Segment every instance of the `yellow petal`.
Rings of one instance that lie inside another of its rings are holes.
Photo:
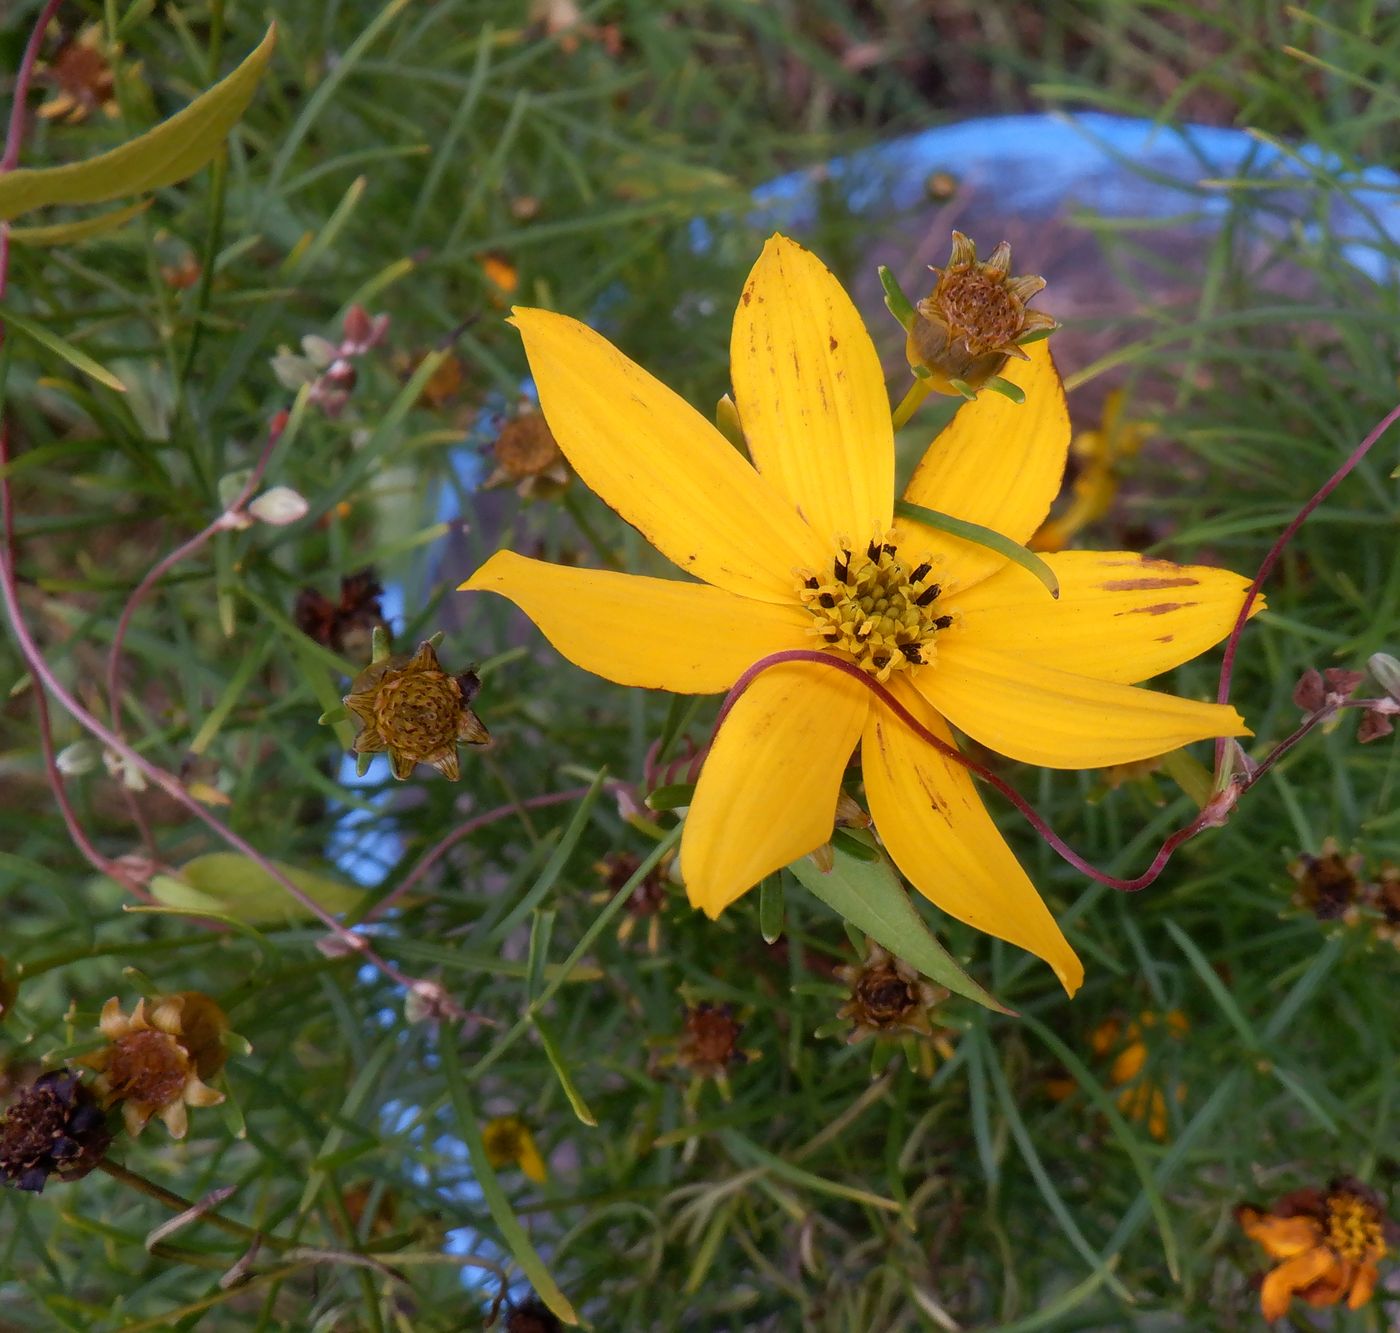
[[[952,724],[992,750],[1014,759],[1051,768],[1102,767],[1156,756],[1201,738],[1251,735],[1233,707],[1201,703],[1162,693],[1059,671],[980,647],[967,639],[951,634],[939,638],[937,662],[914,673],[918,689]]]
[[[1135,553],[1070,551],[1043,557],[1060,581],[1060,599],[1051,599],[1040,584],[1017,566],[1008,566],[949,603],[959,614],[958,635],[965,635],[981,647],[1028,659],[1046,667],[1126,684],[1139,682],[1194,658],[1230,633],[1250,581],[1227,570],[1151,559]]]
[[[681,870],[691,902],[713,918],[766,875],[813,851],[831,836],[841,778],[870,707],[870,693],[860,682],[816,664],[792,663],[772,667],[755,679],[727,716],[706,759],[686,821],[681,847]]]
[[[1312,1218],[1304,1215],[1284,1217],[1262,1212],[1249,1206],[1243,1206],[1237,1210],[1237,1219],[1248,1237],[1261,1245],[1271,1258],[1288,1258],[1319,1246],[1321,1237],[1319,1224]]]
[[[733,592],[773,603],[793,599],[794,569],[813,567],[830,557],[830,537],[819,538],[704,417],[594,331],[572,319],[551,312],[517,307],[512,318],[521,333],[543,411],[557,442],[583,481],[675,564],[703,580]]]
[[[913,503],[991,528],[1019,542],[1027,541],[1044,520],[1059,489],[1066,462],[1071,429],[1063,387],[1044,340],[1026,347],[1027,360],[1011,359],[1002,375],[1022,388],[1027,400],[1019,406],[997,392],[984,389],[974,401],[964,404],[931,445],[911,479],[904,498]],[[896,520],[902,548],[912,551],[917,547],[946,557],[941,573],[946,585],[965,590],[1004,566],[1006,559],[985,547],[912,524],[909,520]]]
[[[940,909],[975,928],[1032,952],[1050,965],[1071,996],[1083,981],[1083,968],[1054,919],[989,816],[967,771],[935,750],[877,703],[868,719],[861,753],[865,788],[877,832],[898,867],[914,886]],[[948,729],[907,682],[895,677],[889,685],[901,703],[935,734],[952,743]]]
[[[750,664],[779,648],[810,647],[811,616],[793,600],[787,605],[759,602],[708,585],[552,565],[502,550],[492,557],[461,588],[499,592],[525,612],[564,657],[593,673],[624,685],[700,694],[726,691]]]
[[[731,376],[745,438],[758,471],[798,509],[817,532],[831,542],[840,534],[860,544],[890,527],[894,486],[894,449],[889,405],[879,359],[860,315],[840,283],[819,259],[796,242],[777,234],[768,240],[744,287],[734,319],[731,342]]]

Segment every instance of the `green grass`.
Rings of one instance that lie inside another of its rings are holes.
[[[220,1290],[240,1242],[205,1225],[144,1245],[168,1210],[100,1175],[33,1196],[0,1193],[0,1328],[442,1330],[474,1327],[499,1287],[490,1270],[443,1261],[448,1230],[525,1291],[523,1237],[592,1327],[670,1330],[1245,1329],[1262,1327],[1249,1279],[1265,1262],[1234,1226],[1230,1209],[1348,1171],[1395,1195],[1394,948],[1290,909],[1289,861],[1331,836],[1376,864],[1400,860],[1395,742],[1358,746],[1351,721],[1293,751],[1223,827],[1187,842],[1157,886],[1130,897],[1088,884],[993,798],[1007,835],[1087,964],[1088,983],[1072,1003],[1035,959],[927,912],[953,953],[1021,1018],[949,1003],[956,1053],[930,1077],[815,1033],[842,1002],[827,969],[853,955],[840,921],[789,881],[781,945],[762,943],[757,893],[711,923],[670,891],[653,955],[643,925],[622,943],[595,862],[658,844],[622,819],[613,791],[495,821],[450,850],[376,948],[403,972],[439,981],[475,1017],[449,1053],[445,1031],[403,1019],[403,991],[352,959],[323,956],[307,923],[208,930],[192,919],[139,913],[73,849],[44,781],[31,693],[8,643],[0,721],[0,953],[25,979],[0,1034],[0,1076],[90,1041],[106,997],[199,988],[219,997],[252,1050],[229,1060],[226,1108],[198,1111],[183,1146],[155,1126],[113,1156],[189,1200],[234,1185],[222,1213],[315,1250],[367,1250],[384,1265],[257,1254],[249,1286]],[[1030,30],[1019,7],[947,5],[960,44],[900,6],[622,3],[585,6],[588,21],[619,26],[620,54],[591,39],[566,53],[503,1],[64,7],[65,20],[119,21],[138,74],[121,86],[122,117],[33,131],[27,165],[74,160],[115,144],[182,105],[280,20],[274,67],[222,165],[167,191],[123,231],[67,248],[15,250],[7,308],[106,366],[130,387],[118,396],[32,340],[7,339],[4,368],[26,613],[62,680],[101,717],[106,654],[125,599],[152,563],[219,513],[221,482],[252,464],[274,413],[292,405],[269,360],[309,332],[333,338],[354,302],[393,319],[337,419],[307,407],[268,472],[309,499],[307,521],[219,535],[143,604],[127,641],[126,733],[153,762],[211,783],[229,799],[216,813],[269,857],[322,870],[339,801],[404,834],[388,885],[471,814],[608,778],[638,782],[649,744],[667,729],[702,743],[715,711],[599,682],[561,660],[505,603],[452,591],[494,546],[658,573],[645,544],[575,482],[566,503],[461,495],[448,451],[491,441],[489,402],[514,402],[525,361],[478,257],[500,250],[519,268],[519,301],[606,320],[607,335],[706,412],[725,388],[731,306],[763,236],[741,220],[749,189],[774,174],[936,120],[961,88],[993,110],[1049,103],[1212,119],[1317,143],[1347,162],[1400,166],[1392,133],[1400,20],[1358,0],[1311,20],[1273,5],[1071,4]],[[1348,185],[1320,168],[1307,185],[1318,234],[1264,228],[1268,192],[1217,184],[1231,210],[1172,303],[1123,321],[1111,366],[1068,366],[1072,410],[1111,380],[1161,429],[1091,547],[1146,527],[1158,554],[1253,570],[1276,533],[1396,398],[1397,288],[1362,279],[1336,255],[1325,225]],[[445,664],[481,663],[491,752],[463,752],[464,780],[341,787],[337,731],[317,724],[359,666],[311,643],[291,622],[294,598],[370,564],[406,589],[399,647],[442,629]],[[1307,667],[1355,666],[1398,641],[1396,443],[1386,440],[1303,529],[1246,636],[1234,693],[1263,750],[1297,724],[1291,689]],[[1073,845],[1116,874],[1133,875],[1194,807],[1163,777],[1104,793],[1099,775],[1004,770]],[[1190,1020],[1184,1041],[1151,1040],[1148,1076],[1172,1091],[1165,1143],[1122,1114],[1090,1036],[1105,1020],[1173,1009]],[[671,1058],[685,1000],[731,1003],[757,1058],[695,1096]],[[509,1169],[471,1189],[474,1116],[524,1115],[552,1163],[543,1188]],[[106,856],[140,849],[117,786],[100,770],[69,782],[78,815]],[[174,867],[217,846],[202,825],[146,796],[162,860]],[[456,401],[430,410],[408,375],[424,352],[451,345],[466,373]],[[831,210],[809,243],[875,291],[853,222]],[[1297,1329],[1383,1330],[1397,1307],[1382,1294],[1366,1311],[1295,1316]],[[839,52],[886,26],[903,34],[897,56],[852,74]],[[1123,272],[1151,262],[1153,232],[1099,228]],[[0,63],[13,69],[37,5],[4,16]],[[1210,656],[1162,683],[1199,698],[1214,689]],[[177,291],[160,272],[188,255],[209,279]],[[1056,1102],[1046,1081],[1066,1069],[1080,1090]],[[689,241],[697,216],[719,237],[703,255]],[[54,708],[60,747],[81,732]],[[444,536],[437,496],[461,506]],[[903,439],[925,444],[929,413]]]

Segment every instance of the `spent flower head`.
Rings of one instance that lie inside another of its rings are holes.
[[[105,1154],[112,1141],[105,1114],[75,1071],[61,1070],[40,1075],[31,1085],[21,1090],[0,1121],[0,1178],[17,1189],[39,1193],[51,1176],[61,1181],[75,1181],[93,1170]]]
[[[962,233],[953,231],[951,256],[945,268],[931,267],[938,279],[929,295],[918,302],[906,339],[906,356],[911,366],[927,374],[929,387],[946,394],[961,394],[955,380],[973,391],[1001,372],[1011,357],[1026,358],[1021,344],[1035,335],[1043,335],[1057,327],[1055,320],[1045,312],[1028,310],[1027,303],[1047,285],[1042,277],[1030,275],[1012,277],[1010,244],[1003,240],[985,261],[978,261],[975,243]]]
[[[834,976],[850,988],[850,996],[838,1012],[838,1017],[851,1023],[846,1041],[856,1044],[868,1037],[886,1037],[908,1032],[927,1037],[935,1035],[930,1012],[950,995],[946,989],[932,985],[909,965],[873,941],[868,943],[865,958],[859,965],[848,964],[834,969]]]
[[[483,485],[490,487],[513,485],[522,498],[548,498],[561,492],[568,483],[569,474],[566,461],[544,416],[537,411],[526,409],[505,423],[491,448],[496,466]]]
[[[113,996],[103,1007],[99,1028],[109,1044],[79,1061],[99,1074],[93,1085],[107,1107],[120,1102],[127,1132],[138,1136],[152,1117],[159,1117],[174,1138],[183,1138],[188,1130],[188,1107],[210,1107],[224,1102],[224,1096],[203,1081],[217,1074],[227,1058],[222,1038],[228,1027],[223,1010],[209,997],[198,992],[184,992],[149,1002],[142,998],[129,1017],[123,1013],[119,998]]]
[[[394,778],[407,780],[418,763],[428,763],[453,782],[460,777],[459,743],[482,745],[490,740],[488,731],[469,705],[481,682],[472,670],[453,677],[443,670],[432,643],[423,642],[413,656],[384,657],[357,674],[343,703],[363,726],[352,747],[357,754],[388,753]]]

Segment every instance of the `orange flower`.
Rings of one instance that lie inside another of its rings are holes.
[[[1341,1178],[1331,1183],[1325,1195],[1313,1188],[1296,1191],[1279,1200],[1271,1213],[1247,1204],[1236,1209],[1236,1218],[1248,1237],[1262,1246],[1271,1259],[1282,1260],[1261,1281],[1261,1310],[1267,1321],[1282,1318],[1295,1295],[1317,1308],[1345,1302],[1350,1309],[1358,1309],[1369,1301],[1379,1277],[1378,1262],[1387,1252],[1386,1233],[1394,1226],[1383,1212],[1377,1194],[1352,1178]]]
[[[1149,1134],[1160,1142],[1167,1138],[1168,1118],[1166,1097],[1161,1085],[1142,1076],[1150,1053],[1144,1030],[1155,1028],[1160,1020],[1172,1039],[1182,1039],[1189,1029],[1189,1022],[1181,1011],[1173,1010],[1161,1015],[1146,1010],[1125,1026],[1117,1019],[1108,1019],[1091,1034],[1090,1043],[1096,1055],[1114,1057],[1108,1076],[1109,1085],[1120,1089],[1117,1099],[1118,1108],[1128,1119],[1146,1124]],[[1175,1090],[1176,1100],[1181,1101],[1185,1095],[1185,1087],[1178,1085]]]

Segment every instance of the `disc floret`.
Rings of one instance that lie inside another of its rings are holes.
[[[925,557],[911,568],[900,557],[893,533],[875,536],[865,548],[853,548],[849,542],[840,540],[828,579],[810,571],[801,571],[799,597],[816,622],[810,631],[826,646],[844,656],[883,683],[897,670],[932,661],[935,635],[954,621],[939,604],[945,588],[936,578],[933,558]]]

